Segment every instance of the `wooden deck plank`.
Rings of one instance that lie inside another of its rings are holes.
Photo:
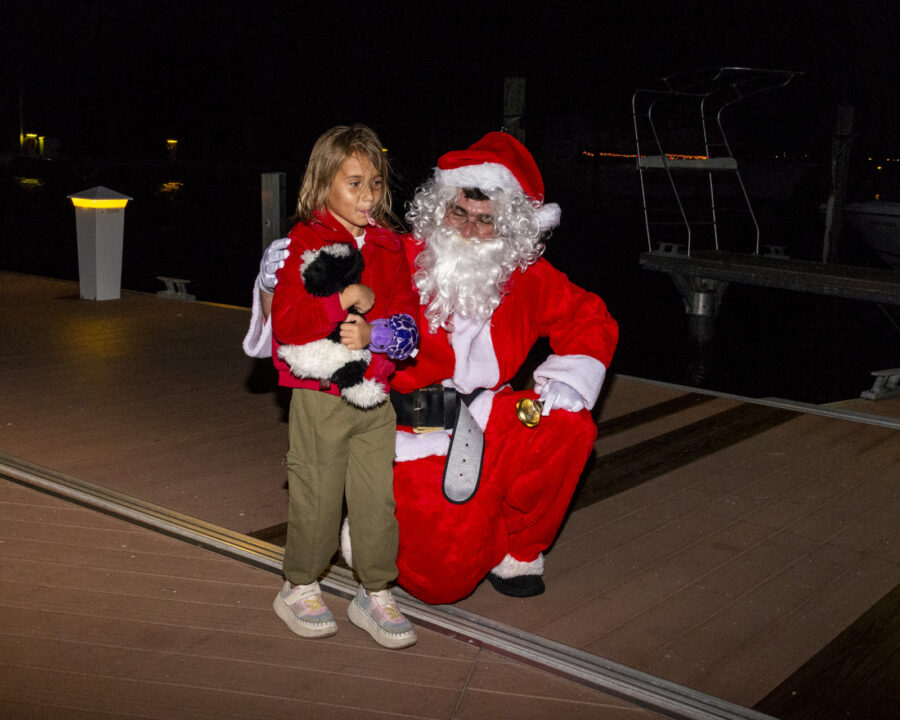
[[[796,413],[781,409],[749,404],[739,406],[697,422],[597,459],[593,462],[587,478],[574,505],[575,510],[627,489],[692,461],[699,455],[708,455],[795,417]]]
[[[804,720],[828,716],[874,720],[888,720],[896,717],[897,705],[884,699],[891,696],[891,692],[885,692],[882,685],[895,688],[900,674],[900,586],[896,586],[849,628],[840,635],[834,643],[756,705],[759,710],[786,720]]]
[[[713,692],[747,699],[745,704],[752,704],[749,698],[761,698],[766,694],[767,688],[778,687],[780,678],[788,677],[794,672],[791,668],[802,668],[815,654],[835,641],[835,628],[848,628],[857,618],[861,598],[880,597],[890,586],[892,573],[888,565],[861,556],[858,563],[842,573],[835,570],[829,577],[830,583],[772,624],[749,643],[739,648],[721,664],[711,669],[703,684]],[[821,678],[817,682],[827,683],[827,679]],[[872,644],[871,650],[877,653],[877,648]]]

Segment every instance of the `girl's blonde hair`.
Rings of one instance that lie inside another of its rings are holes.
[[[312,150],[308,164],[299,189],[297,208],[293,222],[310,222],[315,211],[324,208],[334,179],[343,162],[352,155],[358,154],[368,159],[383,179],[383,188],[381,197],[370,213],[381,226],[391,225],[391,196],[389,186],[389,162],[380,140],[372,129],[361,123],[348,126],[336,126],[323,133],[317,140]]]

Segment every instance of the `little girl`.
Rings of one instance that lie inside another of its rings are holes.
[[[289,482],[289,516],[283,570],[286,580],[272,607],[293,632],[304,637],[326,637],[338,632],[335,619],[324,603],[318,581],[338,547],[343,498],[346,494],[354,564],[362,584],[348,609],[348,618],[386,648],[402,648],[416,643],[415,629],[399,611],[387,585],[397,578],[398,533],[392,487],[396,417],[388,398],[387,379],[395,367],[389,356],[367,350],[373,331],[368,317],[412,322],[419,306],[401,241],[389,225],[388,163],[379,140],[370,128],[359,124],[328,129],[316,142],[299,190],[295,225],[290,232],[290,253],[279,271],[272,305],[273,357],[281,385],[292,388],[287,463]],[[403,353],[393,353],[393,359],[403,359]]]

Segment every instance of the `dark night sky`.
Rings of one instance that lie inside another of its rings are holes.
[[[146,157],[162,155],[166,136],[178,137],[185,157],[264,161],[276,158],[302,162],[319,131],[339,122],[363,121],[373,125],[387,145],[426,155],[468,143],[501,123],[503,77],[520,75],[527,79],[526,126],[545,134],[561,127],[599,149],[632,150],[630,106],[632,91],[662,75],[723,64],[805,71],[805,76],[760,107],[758,117],[785,143],[805,141],[827,150],[838,104],[854,105],[859,142],[867,151],[900,152],[898,52],[896,39],[900,2],[799,0],[626,2],[532,2],[476,1],[400,3],[200,1],[194,0],[7,0],[3,8],[0,77],[0,150],[12,150],[18,138],[18,88],[24,88],[25,130],[63,139],[63,151]]]

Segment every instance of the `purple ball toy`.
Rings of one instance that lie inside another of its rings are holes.
[[[410,315],[403,313],[392,315],[389,319],[377,319],[371,322],[371,333],[369,349],[375,352],[385,353],[391,360],[403,360],[416,354],[419,341],[419,334],[417,326],[414,320]]]

